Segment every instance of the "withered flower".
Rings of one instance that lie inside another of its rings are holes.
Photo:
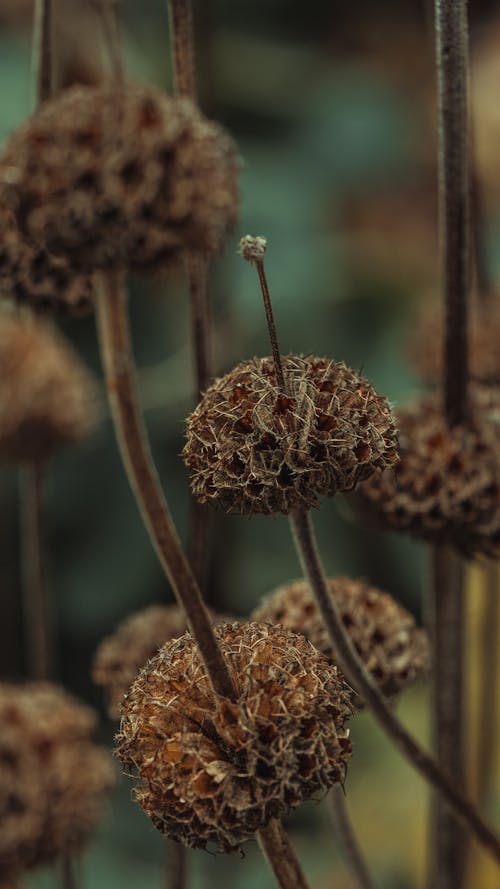
[[[391,596],[363,581],[344,577],[327,579],[329,592],[337,603],[344,625],[367,669],[376,680],[385,695],[392,697],[429,671],[429,647],[426,633],[417,627],[413,616]],[[267,596],[252,613],[252,619],[279,624],[289,629],[307,636],[314,646],[334,663],[335,657],[327,630],[309,586],[303,579],[282,585]],[[360,706],[360,701],[356,700],[356,706]]]
[[[194,105],[183,99],[174,99],[153,88],[73,87],[45,103],[9,139],[1,160],[0,189],[4,202],[14,211],[20,229],[52,254],[66,256],[76,266],[89,270],[132,266],[153,269],[169,262],[186,249],[210,253],[218,249],[227,230],[235,221],[237,210],[237,163],[232,140],[219,126],[206,120]]]
[[[344,779],[352,748],[344,724],[351,714],[350,690],[336,669],[305,637],[265,623],[220,624],[214,630],[235,682],[238,703],[215,697],[190,633],[166,644],[141,672],[124,700],[120,733],[117,737],[117,755],[127,767],[137,770],[140,780],[134,796],[164,835],[198,849],[214,842],[221,851],[235,851],[273,817],[279,818],[302,801]]]

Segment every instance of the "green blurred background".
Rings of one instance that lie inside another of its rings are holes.
[[[433,61],[429,6],[424,0],[346,3],[321,0],[200,0],[194,3],[198,48],[200,102],[205,111],[225,124],[238,142],[243,160],[241,223],[212,269],[211,281],[218,371],[244,358],[269,352],[256,277],[236,253],[240,236],[249,233],[267,236],[267,269],[283,351],[311,352],[341,359],[362,372],[397,406],[419,391],[419,382],[406,361],[407,338],[422,298],[438,291]],[[151,603],[173,600],[140,520],[120,464],[105,407],[100,431],[80,448],[62,455],[51,467],[47,495],[47,536],[60,676],[65,686],[101,710],[101,740],[111,743],[114,726],[106,720],[99,691],[91,684],[90,665],[96,646],[126,615]],[[189,313],[182,269],[158,280],[130,280],[132,325],[143,401],[157,464],[184,541],[188,531],[188,482],[181,458],[183,423],[192,403]],[[355,751],[346,786],[350,808],[380,887],[399,889],[423,885],[426,793],[421,782],[392,750],[366,714],[351,723]],[[218,514],[215,518],[208,598],[220,611],[246,615],[265,591],[300,574],[285,518],[243,518]],[[352,524],[345,504],[329,501],[315,517],[328,573],[364,577],[394,595],[421,619],[421,593],[427,555],[422,544]],[[86,886],[98,889],[157,887],[164,884],[165,843],[146,818],[130,801],[130,781],[122,778],[100,832],[82,865]],[[0,669],[5,678],[24,675],[19,559],[17,478],[13,472],[0,471]],[[34,100],[30,67],[30,2],[0,0],[0,134],[2,138],[28,114]],[[165,0],[123,0],[123,24],[127,67],[131,79],[171,86]],[[315,887],[351,887],[324,805],[318,801],[303,806],[290,820],[294,844]],[[82,0],[59,0],[61,22],[60,45],[66,79],[95,80],[104,62],[97,14]],[[275,885],[254,844],[247,844],[244,858],[189,853],[193,887],[267,888]],[[472,47],[479,64],[500,45],[499,22],[493,19],[494,3],[475,3],[471,9]],[[92,317],[61,324],[86,361],[100,374]],[[400,704],[401,715],[420,737],[426,739],[427,690],[417,687],[406,694]],[[489,259],[493,270],[500,259],[496,246],[499,184],[486,169]],[[495,889],[500,881],[483,858],[476,856],[474,887]],[[480,570],[470,576],[470,610],[474,621],[481,607]],[[54,884],[49,873],[33,880],[43,888]]]

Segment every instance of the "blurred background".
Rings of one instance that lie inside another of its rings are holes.
[[[438,298],[438,256],[436,210],[435,109],[431,4],[423,0],[361,0],[356,5],[322,0],[200,0],[194,2],[201,107],[232,131],[243,159],[241,222],[211,272],[217,370],[223,372],[241,359],[270,352],[255,272],[236,254],[240,236],[249,233],[268,238],[267,270],[283,352],[315,353],[343,360],[369,378],[396,406],[405,402],[422,388],[407,359],[409,333],[424,298]],[[173,600],[140,520],[119,460],[103,398],[103,419],[98,435],[53,463],[48,481],[46,530],[60,678],[67,687],[101,711],[101,741],[110,744],[115,727],[105,717],[101,694],[92,683],[89,669],[96,646],[126,615],[147,605]],[[181,458],[184,420],[193,402],[188,304],[182,269],[162,278],[130,280],[132,322],[142,398],[155,456],[183,540],[188,532],[189,485]],[[387,889],[423,886],[426,794],[422,783],[387,743],[368,715],[351,722],[355,750],[346,785],[350,810],[379,885]],[[300,574],[285,518],[244,518],[217,514],[214,521],[208,597],[212,606],[235,615],[247,615],[264,593]],[[345,502],[327,501],[315,518],[327,572],[363,577],[391,593],[421,620],[421,593],[426,567],[425,546],[405,538],[354,525]],[[485,248],[491,275],[500,270],[500,167],[497,148],[500,137],[500,16],[494,2],[475,2],[470,7],[474,133],[486,221]],[[108,815],[82,866],[85,886],[153,889],[163,884],[165,848],[161,837],[130,799],[131,780],[122,777]],[[0,669],[3,677],[24,676],[18,522],[18,487],[15,472],[0,470]],[[0,137],[5,138],[33,107],[30,44],[32,10],[30,0],[0,0]],[[166,0],[123,0],[123,34],[129,79],[171,88]],[[86,0],[58,0],[59,83],[98,81],[107,67],[97,13]],[[347,889],[351,884],[324,805],[319,800],[301,807],[290,820],[293,841],[316,889]],[[238,889],[266,888],[275,885],[254,844],[247,844],[244,858],[189,853],[194,889],[226,884]],[[65,333],[100,376],[93,317],[62,322]],[[427,740],[427,689],[419,687],[406,692],[399,704],[400,715],[421,739]],[[474,887],[495,889],[500,881],[486,859],[473,849]],[[472,629],[481,617],[481,567],[471,568],[468,595]],[[471,630],[469,670],[471,715],[475,702],[477,637]],[[49,874],[34,877],[33,886],[50,887],[55,879]],[[500,816],[499,779],[490,816]],[[471,728],[471,764],[475,738]]]

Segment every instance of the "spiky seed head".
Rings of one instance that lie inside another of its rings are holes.
[[[397,437],[389,405],[368,382],[343,364],[325,358],[289,355],[282,359],[288,396],[282,394],[277,384],[273,358],[250,359],[211,385],[187,422],[187,440],[183,453],[185,463],[190,468],[193,493],[200,502],[218,504],[230,512],[267,514],[317,506],[319,496],[334,496],[337,492],[353,490],[361,480],[397,462]]]
[[[327,579],[329,593],[335,600],[345,627],[359,655],[384,694],[391,698],[419,678],[427,674],[430,668],[428,639],[426,633],[416,626],[413,616],[391,596],[361,580],[344,577]],[[280,586],[266,597],[252,613],[252,619],[279,624],[307,636],[314,646],[334,663],[336,658],[322,617],[308,583],[303,580],[297,580]],[[362,702],[356,697],[355,704],[359,708]]]
[[[97,406],[96,387],[90,373],[73,350],[49,324],[40,320],[35,321],[32,316],[3,312],[0,316],[0,460],[8,462],[44,461],[61,448],[78,442],[95,428],[97,418]]]
[[[0,686],[0,811],[2,815],[2,828],[0,832],[0,881],[15,878],[18,873],[52,863],[60,857],[81,853],[102,814],[106,798],[114,779],[112,761],[107,752],[94,744],[90,737],[95,725],[95,714],[61,689],[48,683],[32,683],[24,686],[5,683]]]
[[[89,270],[130,266],[149,269],[162,268],[186,249],[209,253],[218,250],[229,227],[235,223],[237,212],[237,162],[233,142],[219,126],[206,120],[194,105],[184,99],[172,98],[153,88],[73,87],[43,105],[9,139],[1,161],[0,194],[13,211],[22,230],[51,253],[68,257],[74,265]]]
[[[238,704],[214,695],[191,635],[187,634],[166,644],[141,672],[123,702],[121,728],[117,740],[117,754],[125,766],[137,770],[140,781],[134,796],[157,827],[167,836],[197,849],[213,843],[222,851],[236,851],[273,817],[279,818],[307,798],[343,780],[352,750],[345,724],[351,713],[349,688],[331,663],[305,638],[280,627],[252,622],[217,625],[215,632],[236,686]]]

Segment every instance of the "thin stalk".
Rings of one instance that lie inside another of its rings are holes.
[[[97,324],[101,355],[115,431],[124,466],[145,524],[158,557],[175,593],[179,604],[185,611],[189,628],[197,642],[208,675],[216,693],[232,700],[237,699],[234,685],[218,644],[196,580],[181,547],[154,465],[142,416],[137,404],[135,370],[129,333],[123,273],[118,272],[95,276],[98,289],[97,310]]]
[[[187,848],[180,843],[175,842],[172,840],[167,840],[166,846],[167,858],[167,870],[166,889],[183,889],[186,885],[186,856]]]
[[[76,860],[68,855],[62,857],[60,865],[61,871],[61,885],[62,889],[78,889],[79,880],[78,879],[78,872]]]
[[[27,465],[20,470],[21,494],[21,550],[23,581],[23,603],[26,647],[29,666],[29,673],[34,679],[47,680],[52,672],[52,635],[49,615],[50,611],[45,572],[43,545],[43,490],[44,468],[38,462]]]
[[[278,819],[271,819],[267,826],[259,831],[258,836],[259,845],[265,857],[273,871],[279,886],[283,889],[309,889],[309,887],[293,848],[281,823]]]
[[[464,566],[459,557],[448,547],[439,545],[431,548],[432,562],[430,600],[430,636],[433,655],[432,699],[432,746],[441,768],[461,794],[466,791],[466,723],[465,704],[466,700],[464,667],[465,631]],[[434,795],[430,834],[430,871],[429,886],[434,889],[460,889],[465,883],[468,838],[463,826],[440,796]]]
[[[258,275],[262,293],[265,311],[268,330],[270,339],[277,382],[284,395],[286,392],[286,388],[276,328],[264,264],[262,260],[256,260],[255,263]]]
[[[481,657],[479,703],[478,750],[478,796],[479,806],[482,811],[486,810],[491,797],[492,780],[497,749],[498,727],[498,716],[500,693],[500,651],[498,643],[498,634],[500,630],[500,597],[499,568],[497,563],[490,561],[484,569],[484,591],[483,612],[480,630],[480,653]]]
[[[175,91],[180,96],[185,96],[196,102],[196,84],[194,54],[193,23],[191,0],[167,0],[169,19],[169,29],[173,67]]]
[[[375,884],[372,879],[363,853],[357,838],[347,810],[346,801],[343,787],[339,784],[335,784],[331,791],[328,798],[336,833],[353,876],[357,889],[374,889]]]
[[[296,511],[290,515],[291,528],[303,570],[317,601],[339,665],[347,680],[370,708],[378,722],[397,748],[432,787],[439,791],[448,804],[468,826],[478,841],[500,862],[500,839],[484,821],[474,806],[442,771],[435,759],[424,750],[411,736],[392,710],[385,697],[359,657],[344,626],[335,600],[329,593],[322,563],[316,542],[310,515],[307,511]]]
[[[35,0],[34,11],[33,42],[33,62],[35,73],[35,93],[37,106],[50,97],[53,91],[53,4],[52,0]]]

